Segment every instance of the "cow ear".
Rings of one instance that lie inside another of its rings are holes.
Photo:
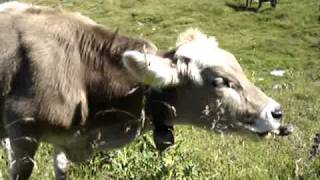
[[[176,67],[172,63],[170,59],[160,57],[153,54],[146,54],[136,51],[126,51],[123,55],[122,59],[124,66],[131,75],[133,76],[136,81],[141,82],[146,85],[149,85],[155,87],[163,87],[172,86],[179,83],[178,74]]]

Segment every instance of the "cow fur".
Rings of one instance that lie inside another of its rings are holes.
[[[24,179],[28,178],[32,170],[33,163],[32,159],[39,142],[43,141],[51,143],[66,154],[72,161],[80,161],[90,155],[91,144],[87,144],[88,138],[97,138],[99,130],[89,131],[104,124],[105,126],[114,124],[113,120],[122,117],[121,126],[132,123],[135,128],[140,121],[136,121],[141,114],[143,93],[143,87],[128,73],[121,60],[124,52],[131,50],[154,54],[157,49],[150,43],[144,40],[121,35],[104,27],[81,15],[53,9],[28,6],[24,9],[16,9],[5,8],[0,14],[0,89],[1,97],[0,106],[5,128],[11,142],[12,149],[14,153],[11,174],[12,179]],[[112,109],[125,112],[130,115],[124,117],[116,115],[111,115],[100,121],[94,120],[99,112],[107,109]],[[128,129],[123,136],[129,135],[135,137]]]

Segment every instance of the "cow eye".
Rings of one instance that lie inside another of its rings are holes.
[[[214,87],[218,88],[225,87],[229,87],[230,89],[231,85],[230,87],[230,83],[227,79],[220,77],[216,77],[218,78],[214,78],[211,82],[211,85]]]
[[[184,56],[180,56],[182,57],[179,57],[179,60],[186,64],[189,64],[191,60],[190,58]]]

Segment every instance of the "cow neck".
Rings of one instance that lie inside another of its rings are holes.
[[[124,36],[119,35],[115,32],[109,31],[99,26],[87,28],[85,32],[80,33],[79,38],[79,48],[81,60],[84,67],[84,76],[86,83],[87,90],[92,93],[98,96],[102,96],[111,98],[123,96],[131,89],[136,85],[126,71],[123,66],[121,59],[124,52],[129,49],[135,49],[139,50],[143,48],[144,42],[139,40],[137,40]]]

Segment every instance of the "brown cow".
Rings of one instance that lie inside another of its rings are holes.
[[[136,117],[140,117],[142,106],[142,97],[143,93],[141,83],[159,87],[176,82],[177,74],[164,73],[156,73],[160,70],[170,72],[174,72],[169,60],[165,61],[161,58],[153,55],[157,49],[150,43],[140,39],[119,35],[97,24],[88,18],[76,13],[71,13],[60,10],[14,2],[0,5],[0,75],[1,111],[5,128],[10,139],[12,151],[11,179],[27,179],[32,171],[33,163],[32,159],[40,141],[52,143],[61,151],[65,152],[72,161],[80,161],[86,158],[92,149],[93,141],[98,135],[98,131],[91,130],[102,123],[92,120],[99,111],[107,109],[118,109],[131,115],[128,119],[136,118],[127,122],[128,117],[122,117],[118,122],[134,127],[126,132],[123,137],[113,136],[121,142],[121,137],[124,142],[129,142],[130,138],[140,122]],[[133,67],[139,68],[139,76],[130,73]],[[106,120],[105,124],[113,128],[114,122]],[[122,59],[126,60],[124,65]],[[110,115],[110,118],[117,118]],[[125,68],[130,65],[130,69]]]
[[[94,150],[105,150],[122,147],[132,141],[139,135],[152,127],[150,118],[159,125],[166,128],[176,124],[185,124],[214,129],[223,126],[246,129],[252,132],[262,134],[281,131],[289,130],[281,125],[282,110],[279,104],[267,96],[247,79],[235,57],[230,53],[220,48],[215,38],[209,37],[197,30],[191,29],[180,35],[177,48],[160,56],[153,55],[157,49],[145,41],[115,34],[97,24],[88,18],[77,14],[38,6],[34,7],[23,3],[8,3],[0,6],[0,86],[2,95],[1,108],[4,125],[10,139],[12,148],[11,179],[26,179],[30,176],[33,166],[33,156],[40,140],[53,144],[59,153],[55,159],[58,174],[57,178],[63,179],[66,158],[76,162],[82,161],[88,158]],[[145,118],[143,107],[144,87],[143,83],[154,87],[146,96],[146,113],[149,118]]]

